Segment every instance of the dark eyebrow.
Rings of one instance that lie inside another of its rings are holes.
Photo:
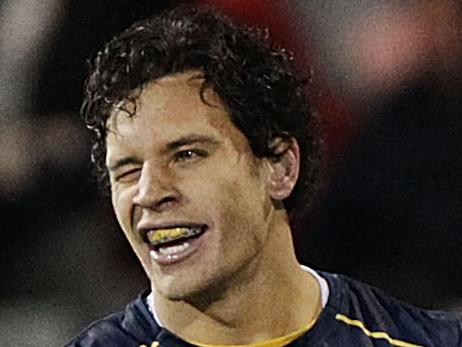
[[[134,164],[135,165],[140,165],[141,163],[141,161],[135,157],[125,157],[120,159],[113,161],[115,162],[109,165],[108,166],[108,171],[115,171],[120,168],[126,165]]]
[[[201,143],[215,145],[219,142],[213,138],[208,136],[195,134],[190,134],[192,135],[187,135],[171,142],[167,143],[166,148],[163,152],[170,152],[175,150],[183,146],[189,145],[197,143]],[[108,171],[112,172],[117,170],[126,165],[141,165],[142,161],[135,157],[129,156],[114,161],[114,163],[107,165]]]
[[[208,136],[195,134],[191,134],[180,138],[174,141],[167,143],[166,150],[166,152],[172,151],[179,148],[183,146],[199,143],[209,144],[214,145],[218,144],[217,140],[213,138]]]

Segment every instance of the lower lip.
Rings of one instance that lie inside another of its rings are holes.
[[[164,266],[176,264],[184,261],[189,258],[199,250],[200,246],[204,233],[199,236],[200,237],[190,239],[188,240],[189,246],[183,250],[172,254],[164,254],[157,250],[151,249],[149,254],[152,260],[158,264]]]

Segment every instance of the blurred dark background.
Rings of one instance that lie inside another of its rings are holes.
[[[325,150],[323,161],[323,184],[310,208],[299,218],[294,235],[300,261],[316,269],[343,273],[376,286],[406,301],[426,308],[462,310],[462,96],[462,26],[460,2],[455,0],[422,1],[334,0],[326,1],[200,0],[188,3],[212,4],[243,22],[268,27],[277,43],[294,51],[297,67],[304,73],[314,72],[309,94],[321,121]],[[0,267],[0,346],[60,346],[95,318],[120,309],[149,284],[117,225],[112,213],[109,198],[98,192],[89,162],[89,136],[78,114],[88,59],[106,41],[135,21],[187,1],[117,0],[106,2],[83,0],[2,0],[0,4],[0,215],[1,220]]]

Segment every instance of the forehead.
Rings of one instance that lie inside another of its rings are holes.
[[[214,137],[231,142],[235,145],[247,144],[246,138],[231,121],[229,114],[217,95],[209,88],[204,90],[202,101],[200,92],[203,81],[198,72],[188,72],[164,77],[145,86],[136,99],[136,109],[128,103],[115,108],[108,119],[108,131],[107,142],[108,156],[123,146],[139,148],[154,144],[161,144],[189,134],[205,135]],[[122,109],[125,109],[136,112],[132,115]]]

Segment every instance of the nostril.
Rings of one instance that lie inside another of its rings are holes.
[[[178,202],[178,198],[175,196],[171,195],[167,195],[159,199],[149,198],[148,198],[141,196],[136,196],[133,200],[134,204],[139,206],[143,208],[155,210],[159,211],[168,208],[172,207]]]
[[[157,205],[158,207],[167,206],[173,205],[178,200],[174,197],[172,196],[168,196],[163,198],[157,203]]]
[[[133,198],[134,204],[144,208],[150,209],[157,210],[174,205],[179,199],[173,195],[167,195],[163,197],[157,199],[147,195],[139,194]]]

